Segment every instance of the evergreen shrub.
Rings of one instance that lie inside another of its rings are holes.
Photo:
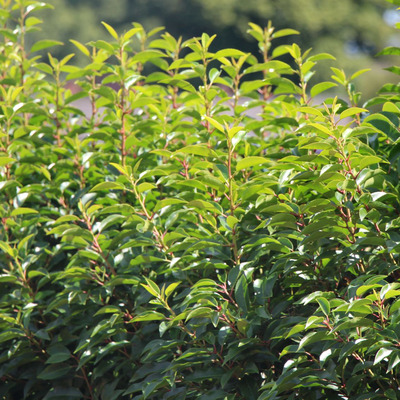
[[[318,62],[334,57],[302,50],[296,44],[273,47],[274,39],[298,33],[291,29],[277,30],[250,24],[249,32],[259,44],[260,55],[229,48],[214,52],[211,45],[215,37],[206,35],[183,42],[158,29],[147,32],[138,23],[121,35],[104,22],[111,41],[72,42],[88,61],[84,67],[73,66],[73,54],[61,59],[36,55],[59,42],[45,39],[30,45],[27,36],[41,22],[35,12],[50,5],[32,0],[1,0],[0,21],[0,254],[0,399],[195,399],[210,400],[259,399],[395,399],[399,397],[400,347],[400,219],[399,186],[400,141],[399,137],[400,85],[385,85],[377,96],[361,106],[353,81],[366,69],[347,77],[340,68],[332,68],[332,81],[311,83]],[[382,54],[400,55],[400,48],[389,47]],[[84,100],[89,105],[87,113],[77,106]],[[284,55],[292,58],[292,64],[279,60]],[[328,89],[344,95],[328,97]]]

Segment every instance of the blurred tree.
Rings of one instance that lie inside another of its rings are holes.
[[[187,38],[199,35],[203,32],[218,34],[218,38],[215,42],[216,48],[235,47],[249,51],[254,51],[255,44],[246,33],[248,22],[254,22],[260,25],[266,25],[267,20],[272,20],[274,26],[278,29],[289,27],[300,31],[302,35],[283,39],[297,42],[303,50],[312,47],[314,53],[327,52],[335,55],[339,64],[350,73],[361,66],[371,66],[374,54],[386,45],[393,32],[390,26],[384,22],[383,13],[390,5],[382,0],[340,0],[340,2],[315,0],[191,0],[120,0],[116,1],[104,0],[50,0],[56,10],[46,11],[43,17],[46,22],[38,38],[45,37],[67,42],[71,38],[84,42],[107,38],[107,34],[99,22],[103,20],[112,25],[118,30],[128,29],[133,21],[140,22],[147,28],[163,25],[172,35]],[[327,78],[330,69],[326,69],[317,79]],[[58,52],[75,51],[73,47],[68,47]]]

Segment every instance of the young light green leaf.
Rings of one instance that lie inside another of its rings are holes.
[[[387,161],[382,160],[382,158],[375,156],[366,156],[362,158],[360,163],[359,166],[360,169],[363,169],[368,166],[371,165]]]
[[[102,23],[105,28],[106,28],[109,33],[114,39],[118,40],[118,35],[114,28],[105,22],[103,21],[100,23]]]
[[[229,226],[232,230],[235,226],[239,221],[236,217],[232,216],[228,216],[226,221],[227,221],[228,226]]]
[[[0,167],[4,167],[3,166],[11,163],[16,161],[15,159],[10,157],[4,156],[0,156]]]
[[[90,57],[90,53],[86,46],[79,42],[75,40],[71,39],[70,38],[70,42],[76,46],[80,51],[88,57]]]
[[[398,47],[390,46],[385,48],[381,51],[376,54],[376,56],[389,55],[400,55],[400,48]]]
[[[332,70],[334,74],[332,77],[332,79],[333,79],[340,83],[340,84],[345,85],[346,79],[346,77],[344,71],[334,67],[331,67],[331,71]]]
[[[225,129],[224,128],[219,122],[212,118],[207,116],[203,117],[213,126],[218,130],[223,133],[225,133]]]
[[[40,212],[36,210],[31,208],[24,207],[20,207],[15,209],[11,212],[10,216],[17,216],[29,214],[37,214]]]
[[[138,192],[140,193],[151,190],[157,188],[157,186],[151,183],[147,182],[140,183],[137,187]]]
[[[123,166],[119,164],[115,163],[110,163],[110,165],[111,165],[119,171],[122,175],[129,176],[129,174],[126,167]],[[140,165],[140,162],[139,163]]]
[[[320,53],[309,57],[307,60],[307,61],[311,61],[313,62],[328,59],[332,60],[336,60],[336,58],[332,55],[328,53]]]
[[[39,51],[53,46],[63,45],[64,43],[59,41],[53,40],[39,40],[31,47],[30,51],[33,52]]]
[[[298,108],[298,111],[302,113],[310,114],[315,115],[321,118],[322,120],[324,117],[324,116],[320,110],[314,107],[310,107],[306,106],[304,107]]]
[[[325,91],[337,86],[337,84],[333,82],[320,82],[312,87],[310,91],[311,98],[312,97],[314,97]]]
[[[141,284],[146,290],[154,296],[157,297],[159,297],[161,292],[160,291],[160,290],[156,283],[151,280],[147,278],[145,278],[147,285]]]
[[[315,128],[319,131],[325,134],[329,137],[333,137],[334,136],[333,132],[330,131],[329,128],[321,124],[317,123],[309,123],[309,125]]]
[[[216,52],[213,58],[217,59],[223,57],[239,57],[245,55],[245,53],[239,50],[231,48],[227,48]]]
[[[354,72],[350,79],[351,81],[355,79],[361,75],[371,70],[370,68],[365,68],[367,69],[362,69],[358,71]]]
[[[277,31],[272,34],[272,38],[274,38],[274,39],[290,35],[296,35],[300,34],[300,32],[296,30],[287,28],[288,29],[282,29]]]
[[[355,115],[359,114],[363,112],[367,112],[368,110],[363,108],[355,107],[351,107],[353,108],[349,108],[341,113],[340,116],[340,118],[341,120]]]
[[[176,281],[178,282],[174,282],[170,284],[169,284],[165,291],[165,295],[167,299],[176,289],[181,283],[180,281]]]

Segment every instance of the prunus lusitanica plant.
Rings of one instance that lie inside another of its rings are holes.
[[[215,37],[207,34],[183,42],[158,28],[147,33],[138,22],[121,34],[103,22],[110,39],[86,43],[70,40],[87,61],[84,67],[74,65],[73,53],[62,59],[37,55],[60,43],[44,39],[29,46],[27,36],[40,22],[38,11],[50,5],[32,0],[0,0],[0,229],[0,396],[1,400],[84,399],[98,400],[129,399],[273,400],[278,399],[397,399],[400,385],[400,263],[399,145],[400,85],[386,85],[363,105],[354,83],[368,68],[347,76],[339,66],[333,67],[330,81],[313,82],[314,71],[332,55],[302,49],[297,45],[274,45],[275,39],[298,33],[292,29],[275,30],[270,22],[265,28],[250,23],[248,32],[258,44],[258,54],[231,48],[213,51]],[[400,56],[400,48],[388,47],[380,54]],[[295,67],[281,60],[290,57]],[[389,69],[399,75],[398,66]]]
[[[174,36],[181,36],[185,39],[201,35],[204,31],[211,35],[216,33],[218,38],[213,44],[214,52],[228,46],[256,52],[256,44],[246,33],[249,21],[263,26],[270,18],[277,30],[290,27],[300,31],[301,35],[294,38],[276,38],[274,46],[295,40],[302,49],[312,47],[314,52],[328,52],[335,55],[340,65],[345,71],[354,72],[362,65],[373,67],[377,78],[367,84],[368,79],[360,79],[357,83],[357,87],[366,87],[369,95],[379,88],[379,82],[383,83],[389,74],[384,75],[381,67],[382,59],[378,60],[373,57],[379,49],[383,48],[388,39],[393,33],[392,29],[386,22],[396,22],[391,10],[395,10],[394,6],[382,0],[340,0],[340,6],[335,10],[330,1],[310,0],[247,0],[224,0],[220,1],[210,0],[118,0],[118,7],[110,0],[50,0],[56,10],[45,10],[40,16],[47,21],[41,31],[31,37],[29,43],[37,39],[51,38],[67,42],[65,46],[52,49],[53,55],[60,57],[74,51],[68,40],[72,38],[85,42],[94,38],[107,40],[107,34],[102,28],[100,21],[104,20],[119,31],[130,28],[132,21],[140,22],[147,30],[159,26],[165,26],[167,31]],[[329,79],[330,67],[335,63],[325,62],[317,68],[317,79]],[[77,53],[74,62],[82,66],[83,60]],[[287,62],[291,59],[285,58]]]

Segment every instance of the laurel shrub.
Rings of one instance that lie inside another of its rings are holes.
[[[248,32],[259,44],[259,55],[231,48],[213,52],[214,36],[204,35],[184,42],[157,28],[147,33],[139,23],[121,35],[105,22],[110,41],[72,42],[88,61],[83,68],[73,64],[73,53],[60,60],[43,53],[60,42],[45,39],[30,45],[28,36],[41,22],[36,13],[50,4],[31,0],[1,0],[0,19],[0,255],[0,399],[141,399],[263,400],[284,399],[397,399],[400,385],[400,270],[399,137],[400,85],[386,85],[362,106],[354,82],[367,68],[348,76],[338,67],[332,69],[332,81],[313,83],[312,77],[319,63],[334,56],[301,50],[297,44],[274,46],[274,39],[299,33],[292,29],[275,30],[270,22],[265,28],[251,23]],[[380,53],[400,55],[400,48],[390,47]]]

